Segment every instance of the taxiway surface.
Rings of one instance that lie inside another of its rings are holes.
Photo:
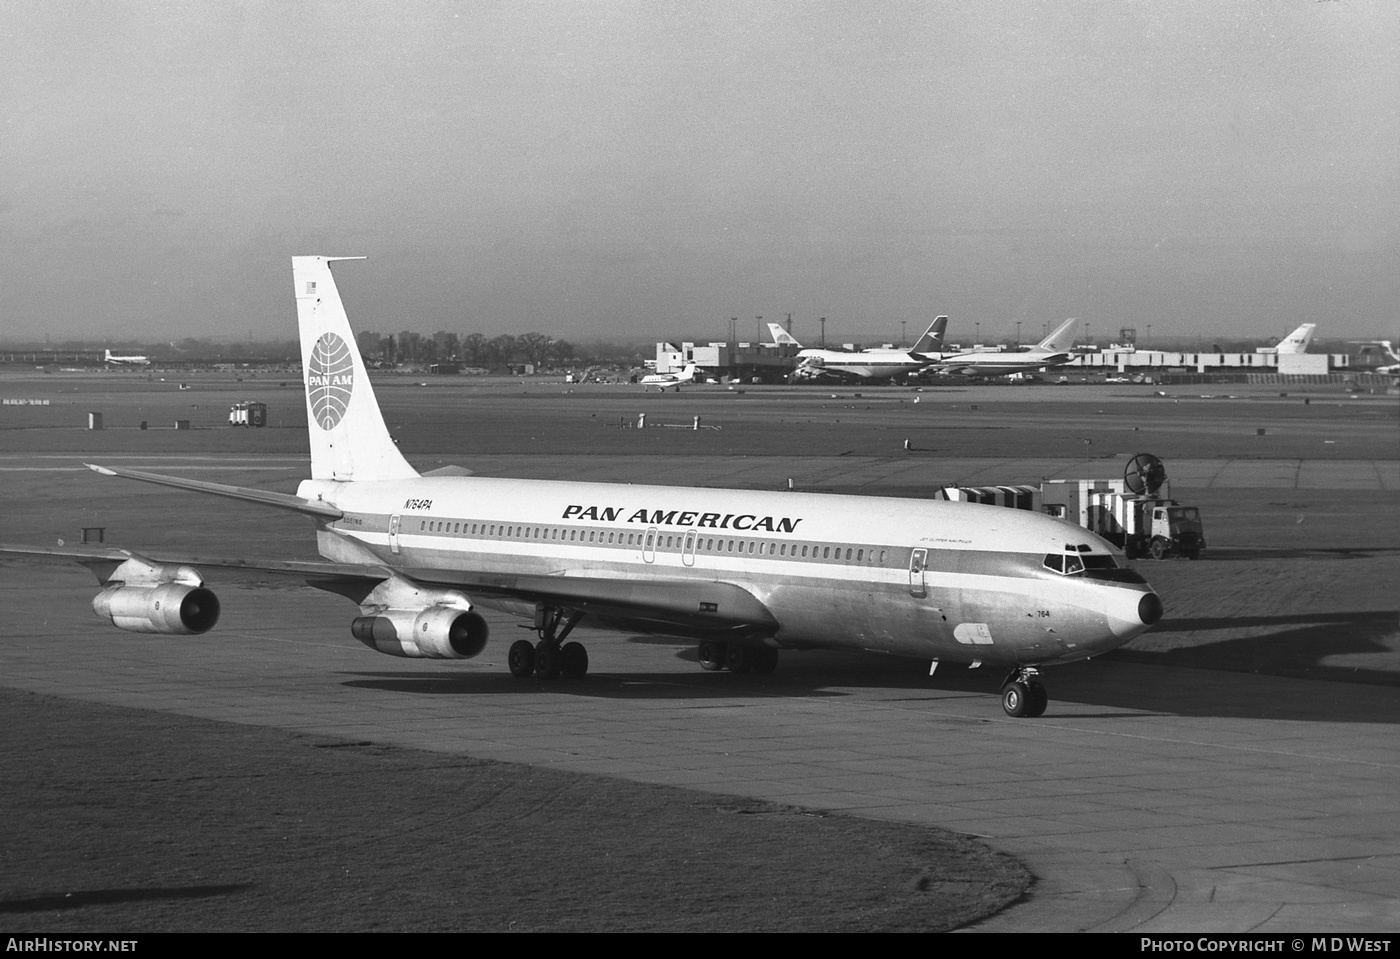
[[[347,635],[353,607],[336,597],[307,590],[220,589],[225,617],[216,632],[193,639],[122,634],[95,620],[88,607],[95,583],[83,569],[9,566],[0,577],[0,603],[20,629],[0,645],[0,684],[68,698],[596,773],[944,827],[976,835],[1024,860],[1039,878],[1029,899],[979,927],[997,931],[1284,932],[1400,930],[1400,759],[1393,742],[1400,714],[1393,507],[1400,474],[1395,458],[1199,456],[1168,460],[1177,495],[1218,498],[1207,529],[1227,530],[1202,561],[1143,567],[1167,600],[1168,618],[1147,638],[1172,648],[1047,670],[1051,709],[1041,721],[1008,720],[997,705],[998,676],[944,667],[930,680],[922,663],[820,653],[785,654],[777,674],[767,678],[701,672],[690,645],[618,633],[590,632],[591,675],[576,685],[519,682],[506,673],[503,658],[518,621],[492,614],[493,642],[477,661],[425,664],[375,655]],[[111,543],[231,555],[311,556],[308,525],[253,508],[97,477],[61,448],[0,457],[7,539],[46,544],[85,525],[105,525]],[[482,474],[773,488],[797,475],[799,488],[878,493],[930,485],[929,461],[809,452],[744,458],[502,453],[463,457]],[[231,457],[171,448],[113,460],[123,465],[280,489],[293,488],[305,458],[269,452]],[[951,449],[936,464],[939,480],[1004,484],[1082,474],[1102,461],[1077,455],[983,457]],[[1304,679],[1274,674],[1286,655],[1318,667]],[[1260,673],[1226,654],[1242,644],[1259,657]],[[1248,558],[1260,545],[1278,549],[1270,567]],[[1203,669],[1171,665],[1183,650]]]

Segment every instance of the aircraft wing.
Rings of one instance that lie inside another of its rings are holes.
[[[235,486],[114,467],[105,467],[92,464],[84,464],[94,471],[107,476],[116,476],[165,486],[232,498],[330,519],[338,519],[343,515],[342,511],[323,502],[306,500],[291,494]]]
[[[343,581],[365,582],[372,588],[392,575],[387,568],[368,564],[350,564],[325,561],[301,561],[251,560],[175,554],[140,552],[111,547],[93,546],[43,547],[0,543],[0,562],[35,561],[53,563],[75,563],[88,567],[101,583],[105,583],[119,565],[131,558],[165,566],[189,566],[199,570],[219,570],[232,579],[256,583],[263,583],[294,579],[313,585]]]
[[[460,589],[471,598],[490,597],[570,608],[620,620],[638,628],[654,627],[683,632],[727,632],[748,637],[773,635],[780,625],[760,600],[741,587],[723,582],[660,578],[643,580],[564,575],[520,575],[469,569],[396,568],[385,565],[293,560],[254,560],[134,551],[105,546],[45,547],[0,544],[0,560],[81,564],[92,571],[100,583],[105,583],[122,563],[132,559],[166,567],[189,566],[202,574],[214,570],[233,580],[257,584],[292,581],[342,595],[359,603],[382,582],[397,576],[419,585]]]
[[[726,582],[660,578],[644,580],[564,575],[516,575],[477,570],[409,569],[398,570],[399,574],[417,583],[458,588],[472,596],[490,596],[576,609],[602,616],[622,619],[635,626],[665,627],[685,633],[723,631],[749,636],[772,636],[780,625],[760,600],[742,587]]]

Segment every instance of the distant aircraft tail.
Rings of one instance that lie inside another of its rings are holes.
[[[407,479],[419,475],[400,454],[386,427],[328,264],[334,260],[363,258],[356,257],[293,256],[294,287],[297,306],[310,439],[312,478],[342,481]]]
[[[1078,318],[1070,318],[1058,327],[1036,346],[1037,350],[1049,352],[1067,352],[1073,344],[1079,322]]]
[[[768,325],[774,344],[781,346],[792,346],[800,348],[801,344],[788,332],[779,323],[769,323]]]
[[[106,349],[104,355],[104,362],[112,362],[113,358],[110,349]]]
[[[1277,344],[1276,351],[1280,354],[1301,354],[1306,353],[1308,345],[1313,337],[1317,324],[1309,323],[1304,323]]]
[[[944,348],[945,333],[949,318],[945,314],[937,317],[911,349],[913,353],[942,352]]]

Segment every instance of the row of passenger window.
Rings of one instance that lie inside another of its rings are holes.
[[[693,533],[682,534],[571,528],[521,526],[499,524],[420,520],[420,531],[461,535],[628,546],[636,548],[709,553],[728,553],[797,559],[830,560],[881,565],[886,562],[888,550],[882,548],[789,543],[777,541],[734,539],[698,535]],[[693,542],[687,543],[687,537],[693,537]]]

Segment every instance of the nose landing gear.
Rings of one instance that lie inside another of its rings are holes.
[[[1048,705],[1048,694],[1038,678],[1038,671],[1030,667],[1016,667],[1008,676],[1001,689],[1002,706],[1007,715],[1014,718],[1034,718],[1043,715]]]

